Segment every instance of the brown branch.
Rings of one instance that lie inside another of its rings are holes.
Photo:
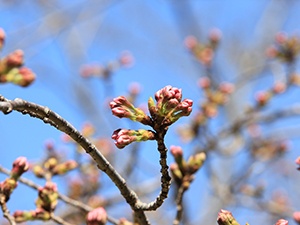
[[[52,213],[51,215],[51,219],[58,224],[65,225],[74,225],[72,224],[67,222],[60,217],[57,216]]]
[[[187,189],[182,185],[181,185],[178,190],[176,200],[176,208],[177,210],[176,217],[173,222],[173,225],[179,225],[183,215],[183,204],[182,206],[183,195]]]
[[[27,114],[32,117],[37,118],[63,132],[67,134],[75,141],[94,159],[97,164],[98,168],[107,174],[120,191],[122,195],[133,210],[137,214],[136,217],[139,223],[145,225],[149,224],[144,212],[140,209],[139,204],[139,200],[135,192],[127,186],[125,179],[120,175],[94,145],[88,140],[76,129],[71,124],[56,113],[52,111],[47,107],[41,106],[18,98],[14,100],[8,100],[1,96],[0,97],[0,109],[4,114],[8,114],[14,110],[19,112],[23,114]]]
[[[10,213],[8,209],[6,204],[6,200],[4,199],[6,199],[5,194],[4,196],[1,192],[0,195],[0,203],[3,214],[3,216],[7,219],[10,224],[11,225],[16,225],[15,219],[14,218]]]

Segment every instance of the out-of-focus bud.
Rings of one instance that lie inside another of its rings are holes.
[[[191,156],[190,157],[187,162],[187,167],[190,174],[192,174],[196,172],[201,168],[203,164],[206,159],[206,155],[205,152],[201,152]]]
[[[27,157],[18,157],[13,163],[13,167],[11,172],[11,176],[13,179],[17,179],[25,172],[29,169],[29,164],[26,158]]]
[[[18,211],[14,212],[13,217],[14,217],[16,222],[18,223],[25,222],[27,221],[34,220],[36,216],[36,212],[34,211],[26,211],[16,210]]]
[[[276,223],[275,225],[288,225],[288,221],[283,219],[279,219]]]
[[[189,49],[191,50],[192,49],[196,47],[198,43],[198,42],[195,36],[187,36],[184,41],[185,46]]]
[[[273,93],[278,94],[285,92],[286,88],[286,84],[282,82],[278,81],[276,82],[275,82],[272,91],[273,89]]]
[[[24,63],[24,52],[22,50],[18,49],[19,50],[16,50],[5,57],[4,59],[6,62],[6,64],[7,68],[11,68],[18,67],[22,66]]]
[[[137,130],[117,129],[119,130],[114,131],[113,136],[112,134],[112,139],[115,140],[115,144],[118,148],[122,149],[123,148],[129,144],[133,142],[138,142],[142,141],[153,140],[155,139],[155,135],[152,131],[148,130],[141,129]]]
[[[217,221],[219,225],[239,225],[239,224],[235,219],[230,211],[225,210],[221,209],[218,215]]]
[[[179,184],[182,182],[183,175],[181,171],[178,166],[178,164],[174,163],[173,162],[170,166],[170,170],[174,179],[175,179],[176,183]]]
[[[219,42],[222,36],[222,34],[220,30],[216,28],[215,28],[211,30],[209,34],[209,39],[213,47],[215,47]]]
[[[107,214],[104,208],[100,207],[93,210],[88,213],[86,219],[87,225],[105,225],[107,221]]]
[[[183,155],[183,151],[181,147],[180,146],[176,146],[172,145],[171,147],[170,145],[170,151],[172,155],[173,155],[177,163],[182,161]]]
[[[0,30],[0,51],[2,49],[5,41],[5,33],[3,29],[1,27]]]
[[[261,91],[257,93],[256,94],[255,98],[257,103],[259,106],[263,106],[266,105],[271,98],[272,96],[269,92],[263,91]]]
[[[46,211],[41,208],[38,208],[34,211],[35,215],[35,219],[46,221],[50,220],[51,219],[51,215],[50,212]]]
[[[276,34],[275,39],[275,40],[277,43],[282,45],[283,44],[287,41],[287,34],[283,32],[280,32]]]
[[[273,58],[277,57],[279,53],[277,49],[273,46],[271,46],[267,48],[265,53],[267,57],[272,58]]]
[[[44,168],[51,171],[58,163],[58,162],[57,158],[52,157],[48,159],[44,164]]]
[[[294,221],[298,224],[300,224],[300,211],[297,211],[293,213],[293,217]]]
[[[14,68],[8,71],[8,73],[0,76],[0,83],[5,83],[10,82],[16,84],[20,86],[25,87],[31,84],[35,79],[35,74],[29,69],[25,67],[21,67],[23,68]]]
[[[78,165],[76,161],[72,160],[69,160],[65,162],[60,164],[56,165],[51,171],[53,175],[61,175],[66,173],[70,171],[71,170],[75,169]]]
[[[198,81],[198,85],[200,88],[207,89],[211,87],[211,82],[209,78],[207,77],[201,77]]]
[[[13,191],[17,186],[17,181],[15,179],[11,178],[7,178],[6,180],[0,183],[0,189],[3,195],[4,193],[5,197],[5,201],[7,202],[9,200],[10,196]]]
[[[224,82],[220,84],[219,89],[222,93],[226,94],[230,94],[233,93],[235,88],[233,84],[225,82]]]
[[[300,170],[300,155],[295,161],[295,162],[298,166],[298,170]]]
[[[121,65],[122,66],[129,67],[133,65],[134,63],[134,59],[132,55],[129,51],[124,51],[123,53],[122,51],[120,58],[119,57],[119,61]]]
[[[57,190],[57,186],[55,183],[51,182],[47,182],[44,187],[38,189],[38,199],[36,200],[36,204],[37,208],[41,208],[46,211],[48,212],[52,212],[55,208],[57,204],[58,195]]]
[[[46,172],[40,165],[35,165],[32,169],[32,170],[36,177],[37,176],[39,178],[43,178],[45,176]]]
[[[124,218],[121,218],[119,221],[118,225],[135,225]]]
[[[300,75],[296,73],[293,73],[290,77],[290,83],[295,85],[300,86]]]
[[[82,133],[84,137],[91,137],[93,134],[94,136],[95,130],[94,126],[90,123],[85,123],[82,128],[82,132],[80,133]]]

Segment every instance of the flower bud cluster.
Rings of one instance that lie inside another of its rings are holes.
[[[40,178],[52,177],[53,176],[57,175],[61,175],[65,174],[70,171],[76,168],[77,168],[78,165],[76,161],[72,160],[68,160],[60,163],[57,158],[53,157],[49,157],[42,165],[37,165],[33,166],[32,170],[35,175]]]
[[[81,69],[80,73],[82,77],[86,78],[93,77],[97,77],[106,79],[110,77],[115,72],[119,69],[123,67],[123,68],[130,67],[134,64],[134,59],[130,52],[126,51],[122,53],[121,54],[119,58],[119,59],[112,61],[108,62],[107,65],[95,64],[90,64],[84,65]]]
[[[91,211],[87,214],[86,219],[87,225],[105,225],[107,221],[107,214],[104,208],[103,207],[99,207]]]
[[[279,219],[276,223],[275,225],[288,225],[288,221],[283,219]]]
[[[152,127],[156,131],[163,129],[165,129],[170,125],[175,122],[181,117],[190,115],[192,109],[193,101],[189,99],[182,100],[182,94],[181,89],[175,88],[169,85],[156,92],[155,96],[156,104],[154,99],[150,97],[148,101],[148,109],[150,113],[150,116],[146,115],[143,110],[135,107],[123,96],[118,97],[114,99],[110,103],[110,107],[114,116],[121,118],[128,118],[130,119]],[[155,140],[155,132],[148,130],[136,130],[118,129],[113,133],[112,137],[115,141],[116,146],[119,148],[123,148],[127,145],[133,142],[140,141]]]
[[[185,45],[199,62],[208,67],[210,66],[214,57],[215,51],[219,43],[221,38],[221,34],[220,30],[216,29],[215,29],[210,32],[209,37],[209,42],[207,43],[201,43],[193,36],[188,36],[185,40]]]
[[[0,183],[0,193],[4,194],[5,196],[5,201],[8,201],[13,191],[17,186],[19,177],[25,172],[29,169],[29,164],[26,158],[24,157],[18,157],[13,163],[13,167],[11,171],[10,177]]]
[[[2,58],[0,58],[0,83],[13,83],[23,87],[25,87],[31,84],[35,79],[35,74],[29,69],[25,67],[22,67],[24,63],[24,55],[23,51],[18,49],[13,52]],[[2,49],[4,42],[5,38],[5,34],[3,30],[3,29],[0,28],[0,50]]]
[[[217,223],[220,225],[239,225],[239,224],[233,216],[231,212],[226,210],[221,209],[219,213],[218,212]]]
[[[20,223],[28,221],[38,220],[47,221],[51,219],[51,214],[48,212],[40,208],[36,208],[38,209],[27,211],[23,211],[19,210],[14,213],[13,215],[17,223]]]
[[[170,151],[173,156],[175,160],[175,164],[171,164],[170,169],[174,179],[178,186],[182,186],[186,189],[188,189],[190,185],[194,178],[193,176],[202,166],[206,158],[206,154],[203,152],[201,152],[191,156],[190,157],[187,161],[184,160],[183,155],[183,151],[181,147],[179,146],[170,146]]]
[[[296,36],[293,36],[289,37],[284,33],[278,33],[275,37],[275,45],[272,46],[267,49],[267,55],[271,58],[275,58],[283,62],[286,62],[291,63],[295,61],[300,52],[300,38]]]
[[[210,79],[207,77],[203,77],[201,78],[200,78],[198,83],[201,89],[202,88],[203,89],[206,99],[206,101],[201,104],[201,108],[203,113],[205,117],[210,118],[214,117],[217,115],[218,111],[218,107],[225,104],[228,100],[228,96],[234,91],[234,85],[230,83],[224,82],[220,84],[216,90],[212,87]]]

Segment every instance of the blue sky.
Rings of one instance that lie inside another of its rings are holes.
[[[28,1],[4,1],[0,2],[0,26],[6,31],[7,37],[5,46],[1,54],[3,56],[17,48],[24,49],[26,65],[38,75],[33,85],[27,88],[23,88],[10,84],[0,85],[0,93],[10,100],[19,97],[46,106],[58,113],[79,129],[85,121],[91,121],[98,127],[97,132],[101,135],[109,135],[120,126],[131,126],[126,122],[120,122],[117,118],[113,118],[104,108],[108,97],[114,97],[126,93],[128,86],[132,81],[140,83],[143,91],[138,99],[138,104],[142,104],[159,89],[169,84],[183,89],[183,97],[193,99],[196,106],[202,94],[195,84],[197,80],[205,71],[186,50],[183,43],[185,37],[192,34],[205,42],[210,29],[217,27],[222,30],[222,41],[217,57],[217,70],[223,80],[234,81],[238,71],[233,65],[245,52],[249,51],[257,44],[260,37],[267,37],[270,43],[275,32],[282,30],[292,34],[299,33],[299,17],[300,3],[292,0],[288,4],[265,0],[255,1],[218,1],[194,0],[186,1],[186,7],[176,1],[125,0],[121,1],[77,1],[54,2],[41,5]],[[0,115],[1,157],[0,164],[9,168],[14,159],[21,155],[33,160],[43,156],[43,142],[50,138],[60,145],[60,132],[40,121],[15,113],[6,116]],[[135,59],[134,67],[127,69],[122,69],[114,74],[112,78],[113,87],[112,96],[105,96],[106,84],[101,80],[94,79],[86,80],[79,76],[79,70],[83,64],[94,62],[105,63],[118,57],[123,50],[131,51]],[[260,89],[273,82],[271,76],[253,81]],[[175,134],[175,128],[172,128],[167,138],[167,144],[181,144]],[[147,151],[150,147],[146,143],[145,157],[156,158],[158,153]],[[28,207],[26,198],[17,205],[11,204],[12,211],[19,207]],[[247,90],[249,94],[247,101],[253,101],[253,88],[250,84]],[[292,104],[298,95],[291,94],[287,97]],[[198,186],[195,185],[190,192],[196,193]],[[266,12],[273,12],[266,21]],[[220,120],[215,120],[216,129]],[[191,14],[184,14],[190,9]],[[82,99],[90,99],[88,103]],[[265,49],[260,49],[261,55]],[[232,55],[226,53],[231,51]]]

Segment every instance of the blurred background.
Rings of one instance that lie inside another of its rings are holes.
[[[289,65],[267,58],[266,51],[273,43],[278,32],[286,32],[288,36],[299,35],[299,19],[300,2],[295,0],[226,1],[164,0],[157,1],[119,0],[30,1],[2,0],[0,4],[0,25],[6,32],[5,45],[1,53],[1,57],[17,49],[22,49],[25,54],[25,66],[33,70],[36,75],[35,83],[26,88],[11,84],[1,84],[0,94],[9,99],[20,98],[46,106],[59,114],[80,130],[88,122],[94,125],[96,137],[109,138],[114,130],[122,127],[134,129],[142,127],[127,120],[121,120],[112,116],[108,104],[111,99],[120,95],[135,96],[134,101],[137,106],[146,107],[148,98],[167,84],[183,89],[183,97],[194,100],[194,116],[205,96],[198,84],[201,77],[209,77],[216,88],[223,81],[235,84],[235,91],[225,106],[220,108],[218,114],[205,125],[205,137],[187,141],[179,135],[179,127],[189,123],[190,118],[183,118],[170,128],[166,138],[166,145],[182,145],[186,157],[200,149],[208,151],[208,140],[217,139],[219,146],[225,147],[238,140],[237,146],[229,153],[210,150],[207,166],[197,173],[195,180],[184,197],[185,213],[184,224],[216,224],[217,212],[222,208],[230,210],[241,224],[274,224],[278,218],[286,218],[293,225],[292,213],[299,210],[299,173],[294,162],[298,154],[299,134],[298,117],[275,119],[257,128],[266,140],[284,141],[288,146],[288,152],[267,160],[248,159],[255,138],[243,138],[245,131],[220,140],[218,134],[238,118],[243,118],[248,107],[254,104],[257,91],[270,89],[275,81],[287,82],[287,73],[298,71],[297,61]],[[45,143],[51,142],[64,156],[74,157],[74,146],[65,143],[60,132],[38,120],[14,112],[6,116],[0,115],[0,165],[10,169],[13,161],[21,155],[34,162],[45,156]],[[113,149],[112,163],[122,175],[129,164],[134,162],[135,169],[128,178],[129,185],[136,188],[142,184],[149,188],[149,194],[142,198],[146,201],[153,200],[159,191],[159,157],[155,144],[147,142],[120,150]],[[214,52],[213,62],[209,66],[195,58],[188,48],[187,37],[195,37],[199,43],[208,44],[212,34],[217,34],[220,40]],[[20,185],[11,198],[8,206],[12,212],[18,209],[26,210],[34,208],[35,191]],[[292,86],[286,93],[275,98],[264,111],[268,113],[297,106],[300,90]],[[176,214],[172,191],[166,203],[158,212],[148,214],[153,224],[170,224]],[[131,209],[120,199],[117,205],[108,207],[108,213],[117,218],[124,217],[131,219]],[[109,181],[105,175],[101,175],[103,185],[99,193],[103,198],[116,196],[120,193]],[[262,196],[251,198],[240,190],[262,188]],[[61,192],[68,193],[67,178],[57,179]],[[36,179],[29,172],[26,177]],[[235,181],[239,191],[233,190]],[[173,158],[169,155],[168,162],[174,162]],[[243,175],[248,178],[237,182]]]

